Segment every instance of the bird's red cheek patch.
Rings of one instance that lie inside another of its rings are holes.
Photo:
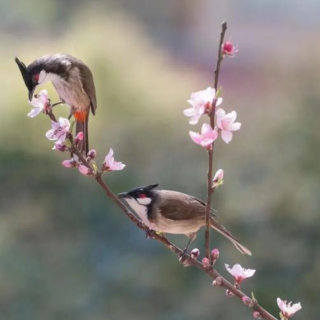
[[[139,198],[146,198],[147,197],[146,194],[140,194]]]
[[[85,121],[87,116],[87,112],[83,111],[78,111],[74,113],[74,118],[79,122],[83,122]]]

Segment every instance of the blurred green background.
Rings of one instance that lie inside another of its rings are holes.
[[[27,64],[47,53],[67,52],[85,61],[91,68],[95,78],[98,100],[97,116],[90,119],[91,146],[97,149],[100,163],[111,146],[115,151],[116,159],[127,164],[126,170],[109,174],[105,178],[116,193],[144,184],[159,183],[161,188],[182,191],[205,199],[207,154],[190,140],[188,130],[200,130],[200,124],[192,128],[182,112],[191,93],[213,85],[213,72],[221,23],[225,18],[229,24],[228,35],[241,48],[235,59],[226,59],[223,63],[220,83],[223,87],[224,109],[228,111],[236,110],[242,127],[228,146],[218,140],[215,148],[214,169],[224,168],[226,184],[214,194],[213,205],[223,223],[253,251],[253,258],[242,256],[226,241],[219,236],[213,236],[214,245],[222,253],[216,267],[225,275],[224,263],[233,264],[239,262],[245,267],[257,269],[255,277],[242,286],[247,293],[254,291],[259,301],[273,314],[278,315],[276,297],[302,302],[303,307],[296,319],[320,318],[319,298],[320,254],[319,246],[320,230],[319,102],[320,98],[319,2],[310,0],[257,1],[253,0],[182,0],[58,1],[48,0],[10,1],[0,0],[1,71],[0,76],[0,299],[1,319],[14,320],[61,319],[65,320],[172,319],[251,319],[250,311],[237,300],[226,298],[223,290],[213,289],[209,278],[194,268],[182,268],[173,254],[156,242],[149,240],[106,197],[94,181],[59,165],[68,155],[52,151],[52,144],[43,136],[51,125],[45,115],[30,120],[26,115],[29,111],[26,89],[14,60],[15,55]],[[183,236],[170,236],[174,242],[183,247],[186,240]],[[192,246],[203,249],[203,231]],[[53,101],[59,100],[51,85],[47,84]],[[67,107],[58,107],[57,115],[68,115]]]

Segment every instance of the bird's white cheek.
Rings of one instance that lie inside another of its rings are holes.
[[[151,202],[151,198],[147,198],[148,197],[144,198],[138,198],[137,201],[140,205],[144,205],[145,206],[150,204]]]
[[[149,222],[147,216],[147,207],[138,203],[135,199],[131,198],[132,199],[128,198],[127,197],[126,201],[130,206],[138,215],[143,221],[146,225],[149,225]]]
[[[46,80],[47,74],[44,70],[41,70],[40,74],[39,72],[39,77],[38,84],[40,84],[44,82]]]

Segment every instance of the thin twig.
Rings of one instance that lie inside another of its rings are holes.
[[[207,258],[209,258],[211,265],[212,261],[212,258],[210,254],[210,225],[211,203],[212,195],[214,191],[212,187],[213,171],[212,173],[213,163],[214,141],[208,149],[208,160],[207,183],[207,190],[206,213],[205,238],[205,251]],[[219,45],[218,50],[218,54],[215,71],[214,72],[215,77],[214,78],[214,87],[217,94],[218,83],[221,63],[223,59],[222,46],[227,28],[227,22],[223,22],[220,37]],[[210,116],[210,125],[214,130],[215,122],[215,118],[216,96],[212,103],[212,110]]]

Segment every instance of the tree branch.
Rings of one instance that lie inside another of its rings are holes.
[[[211,265],[212,261],[212,258],[210,254],[210,225],[211,203],[212,195],[214,191],[212,187],[212,183],[213,175],[212,171],[213,167],[213,163],[214,141],[208,149],[208,160],[207,183],[207,191],[206,210],[206,214],[205,237],[205,250],[207,258],[209,258]],[[219,44],[218,51],[218,55],[215,69],[214,74],[215,75],[214,80],[214,87],[217,93],[218,83],[221,63],[223,59],[222,46],[227,28],[227,22],[223,22],[221,31]],[[215,110],[217,98],[215,97],[212,103],[212,110],[210,116],[210,125],[214,130],[215,122]]]
[[[187,266],[193,266],[204,272],[214,280],[218,279],[219,286],[231,292],[240,299],[244,297],[250,299],[246,294],[236,287],[226,279],[218,272],[212,266],[206,267],[196,259],[193,258],[168,240],[163,234],[155,232],[151,230],[127,208],[117,197],[103,180],[102,178],[103,172],[97,172],[94,177],[94,178],[103,190],[107,197],[111,199],[118,208],[139,228],[145,231],[148,237],[161,243],[174,253],[179,257],[184,256],[183,264]],[[269,320],[279,320],[274,317],[257,303],[252,300],[252,309],[259,312],[264,319]],[[73,145],[70,151],[78,157],[82,164],[93,170],[95,170],[76,147]]]

